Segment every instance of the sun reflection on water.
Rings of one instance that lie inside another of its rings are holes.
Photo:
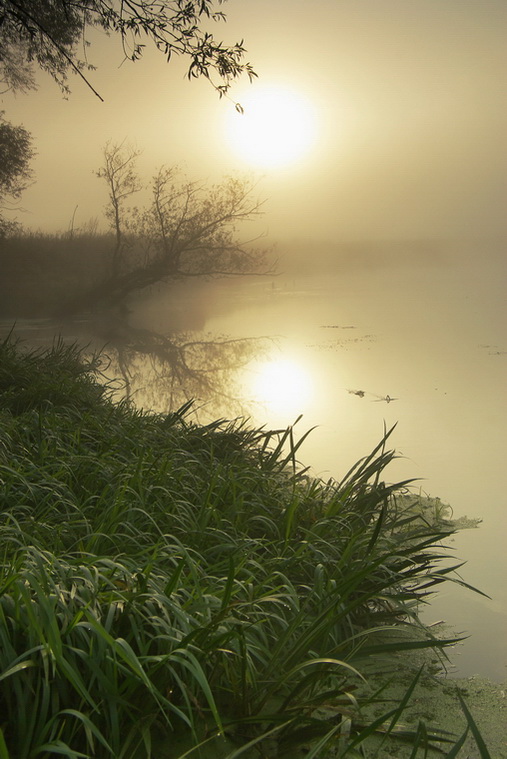
[[[284,416],[298,415],[307,408],[315,391],[315,381],[307,367],[300,361],[292,358],[283,357],[255,362],[250,365],[247,381],[246,393],[252,401],[262,405],[269,413],[279,417]]]

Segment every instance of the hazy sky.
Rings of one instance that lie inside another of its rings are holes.
[[[507,5],[504,0],[313,0],[230,0],[223,6],[229,21],[216,28],[216,36],[229,44],[243,38],[259,79],[253,86],[244,81],[231,90],[232,100],[244,103],[250,118],[249,98],[269,88],[272,107],[262,106],[259,118],[275,123],[258,126],[269,154],[266,160],[256,151],[237,147],[234,132],[239,121],[232,102],[220,99],[207,82],[185,80],[187,61],[175,60],[167,65],[161,55],[149,51],[140,63],[123,62],[119,40],[93,32],[88,58],[97,68],[89,77],[106,102],[101,102],[77,78],[71,77],[72,95],[66,101],[49,76],[39,75],[40,90],[26,95],[3,95],[0,106],[12,122],[21,123],[32,132],[38,154],[34,164],[37,182],[22,198],[26,214],[18,216],[28,227],[66,230],[77,205],[75,226],[101,215],[107,190],[92,172],[100,166],[104,143],[126,139],[143,151],[139,166],[148,178],[162,164],[180,164],[191,178],[213,182],[227,174],[245,172],[259,177],[259,195],[267,199],[263,225],[274,238],[359,239],[421,237],[495,237],[506,234],[505,211],[507,196]],[[294,142],[292,155],[280,166],[275,158]]]

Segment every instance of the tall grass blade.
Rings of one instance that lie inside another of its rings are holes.
[[[456,759],[460,754],[460,752],[466,741],[471,726],[467,725],[466,729],[455,744],[451,749],[446,755],[446,759]]]
[[[481,759],[492,759],[488,749],[468,707],[458,688],[457,690],[457,694],[463,711],[467,720],[468,725],[477,745],[480,753]]]
[[[11,759],[5,740],[3,731],[0,725],[0,759]]]

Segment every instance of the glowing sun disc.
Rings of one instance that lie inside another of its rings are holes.
[[[284,88],[268,87],[259,90],[248,92],[241,99],[242,113],[234,112],[230,114],[227,131],[230,146],[239,156],[254,166],[268,168],[288,165],[302,159],[310,150],[316,139],[316,121],[314,111],[310,103],[302,96]]]

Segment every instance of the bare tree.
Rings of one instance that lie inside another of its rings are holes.
[[[75,298],[63,309],[66,314],[90,308],[120,306],[130,294],[171,279],[187,277],[210,277],[243,274],[268,273],[266,262],[266,250],[254,247],[255,239],[241,241],[238,237],[238,226],[260,216],[262,203],[255,197],[255,183],[246,180],[231,178],[211,187],[180,179],[177,169],[160,168],[152,182],[151,202],[146,209],[131,209],[128,226],[123,202],[140,187],[133,169],[134,153],[113,147],[106,148],[106,155],[113,159],[99,176],[106,178],[109,188],[109,203],[107,213],[116,234],[115,258],[110,276],[90,289],[82,298]],[[124,230],[127,226],[130,233],[129,244],[139,254],[125,257]]]
[[[229,177],[219,184],[210,187],[181,178],[177,169],[161,167],[151,182],[152,198],[150,206],[138,215],[136,229],[137,235],[144,240],[149,253],[148,262],[142,267],[146,276],[153,275],[156,281],[162,276],[184,277],[225,275],[257,272],[263,264],[263,256],[248,246],[253,241],[239,242],[237,236],[239,224],[260,217],[262,204],[255,196],[255,183],[248,180]]]
[[[118,277],[122,267],[122,254],[124,245],[125,207],[127,199],[141,189],[142,185],[135,171],[135,164],[140,152],[132,147],[123,143],[117,144],[107,143],[104,149],[104,165],[95,173],[99,178],[104,179],[107,185],[109,194],[109,204],[106,209],[106,216],[115,234],[115,246],[112,258],[112,277]]]

